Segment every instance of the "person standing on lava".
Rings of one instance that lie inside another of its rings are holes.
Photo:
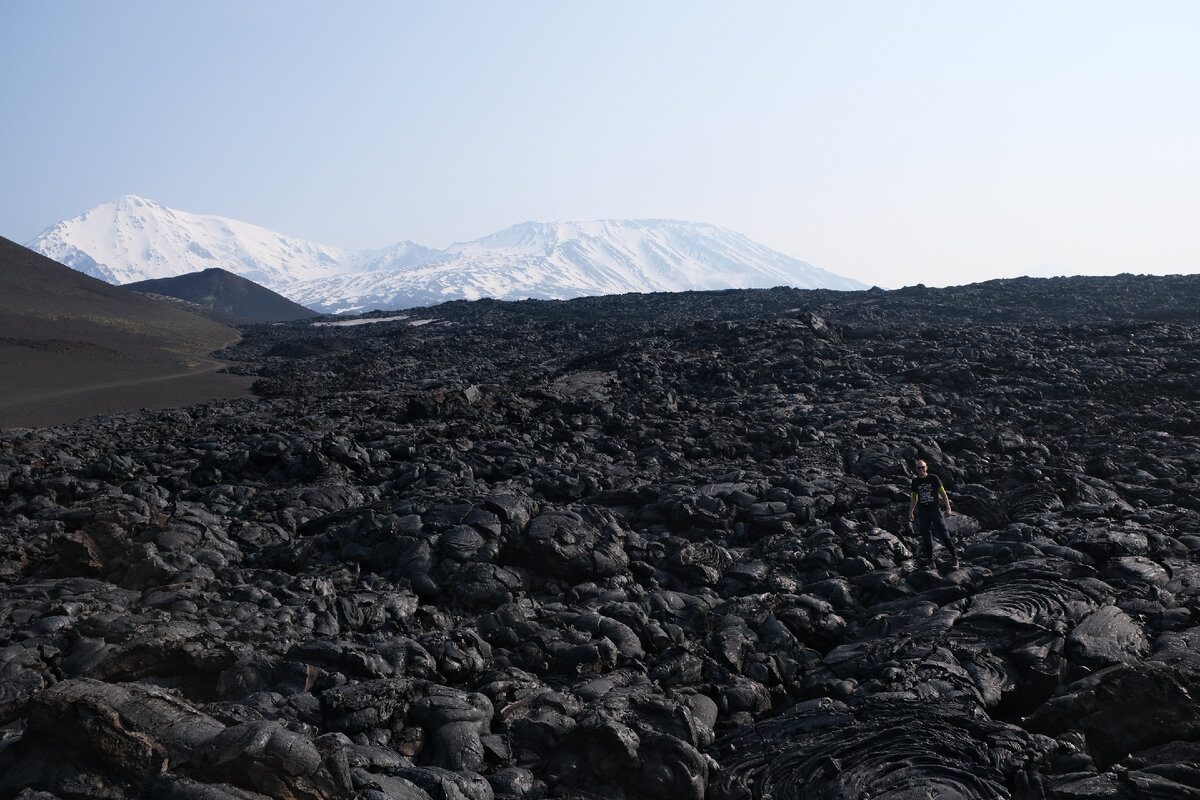
[[[917,476],[912,479],[909,512],[909,521],[916,523],[916,532],[920,533],[923,550],[923,561],[926,566],[932,566],[934,562],[933,555],[934,533],[951,554],[953,569],[959,566],[958,554],[941,509],[944,504],[946,517],[952,515],[950,499],[939,477],[928,472],[926,461],[918,460],[915,464]]]

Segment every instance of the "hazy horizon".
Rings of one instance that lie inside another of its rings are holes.
[[[64,2],[0,5],[0,94],[12,120],[0,132],[0,234],[24,244],[53,224],[132,193],[187,212],[229,217],[322,244],[359,250],[406,241],[440,249],[529,220],[669,218],[718,225],[831,272],[875,286],[950,285],[1021,275],[1197,272],[1200,162],[1192,152],[1200,114],[1192,100],[1200,74],[1200,6],[1188,3],[1012,3],[997,7],[949,2],[824,4],[807,3],[613,2],[604,5],[368,2],[336,6],[313,2]]]

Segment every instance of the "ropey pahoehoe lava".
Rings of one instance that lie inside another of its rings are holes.
[[[256,397],[107,416],[0,435],[0,796],[77,798],[745,798],[1123,798],[1200,796],[1200,439],[1200,277],[1122,277],[995,281],[956,288],[850,292],[782,289],[616,296],[565,301],[457,302],[340,326],[300,322],[242,327],[243,341],[220,354],[256,378]],[[923,459],[948,488],[962,564],[921,567],[907,516],[912,464]]]

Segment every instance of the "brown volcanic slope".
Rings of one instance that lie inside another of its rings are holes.
[[[323,316],[321,314],[296,303],[269,289],[221,268],[211,268],[206,270],[179,276],[148,280],[125,284],[123,288],[148,294],[162,295],[194,303],[201,307],[226,316],[236,324],[245,323],[289,321]]]
[[[171,305],[101,281],[68,268],[0,236],[0,428],[53,425],[99,414],[118,413],[142,408],[159,409],[230,397],[249,396],[250,378],[217,373],[222,364],[207,355],[240,338],[238,331]]]

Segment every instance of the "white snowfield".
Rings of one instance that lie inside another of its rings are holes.
[[[458,244],[441,251],[406,242],[381,250],[353,251],[316,244],[236,220],[177,211],[139,197],[126,196],[50,228],[27,246],[61,263],[114,284],[180,275],[220,266],[324,314],[424,306],[456,299],[559,299],[602,294],[786,286],[853,290],[869,288],[766,247],[735,232],[712,225],[668,220],[610,220],[520,223],[476,241]]]

